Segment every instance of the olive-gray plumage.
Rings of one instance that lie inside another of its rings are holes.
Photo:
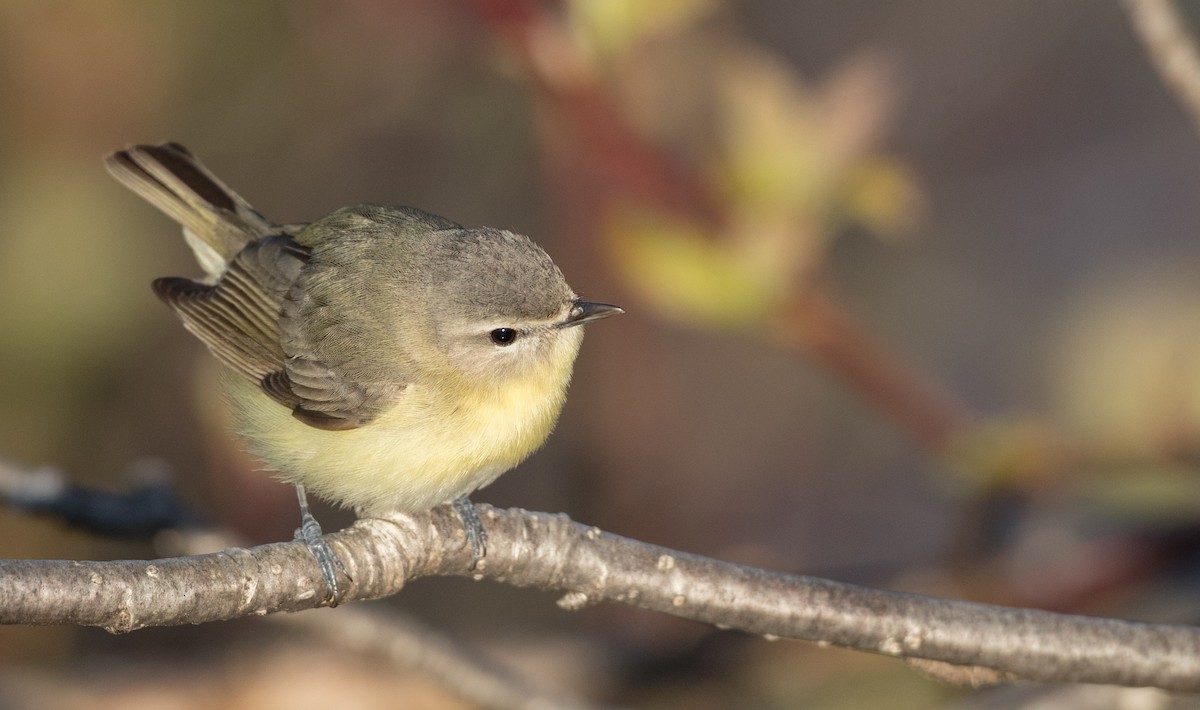
[[[492,228],[470,229],[415,208],[361,205],[339,209],[309,224],[277,224],[265,218],[219,180],[179,144],[135,146],[109,156],[105,164],[118,179],[183,226],[184,235],[205,272],[204,279],[164,278],[153,283],[156,291],[232,373],[224,385],[236,427],[267,466],[297,486],[304,510],[304,488],[369,514],[398,510],[416,511],[463,497],[520,462],[545,441],[561,410],[584,323],[621,312],[618,307],[579,300],[545,252],[525,236]],[[305,508],[305,535],[333,589],[336,585],[329,553]],[[459,506],[477,545],[483,535],[465,507]]]

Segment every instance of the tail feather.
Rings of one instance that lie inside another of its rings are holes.
[[[107,156],[104,163],[113,176],[181,225],[199,261],[212,278],[218,277],[226,264],[251,242],[277,232],[279,228],[264,217],[217,178],[181,145],[174,143],[165,143],[160,145],[135,145]]]

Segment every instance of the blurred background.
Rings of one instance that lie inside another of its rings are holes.
[[[139,461],[165,461],[181,494],[212,521],[256,543],[289,539],[297,522],[293,490],[260,472],[229,434],[214,387],[215,363],[148,289],[156,276],[199,274],[174,224],[105,175],[100,157],[131,142],[180,141],[263,213],[281,222],[308,221],[342,205],[368,201],[419,206],[462,223],[518,229],[546,246],[578,293],[623,305],[629,314],[589,329],[564,417],[547,447],[474,500],[558,512],[625,536],[746,564],[949,597],[1174,623],[1200,622],[1200,136],[1157,77],[1116,2],[797,0],[348,1],[175,3],[6,0],[0,8],[0,459],[61,468],[80,483],[121,491]],[[386,602],[550,685],[614,706],[706,708],[1019,707],[1068,688],[956,690],[925,679],[894,659],[754,638],[613,605],[566,613],[551,594],[455,579],[419,581]],[[196,628],[154,629],[116,637],[92,628],[0,628],[0,707],[467,707],[437,685],[254,618]],[[154,557],[150,542],[105,541],[13,510],[0,509],[0,557],[111,559]],[[349,524],[350,513],[318,508],[327,531]],[[1152,707],[1195,707],[1151,692]]]

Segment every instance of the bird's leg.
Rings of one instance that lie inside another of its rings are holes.
[[[470,569],[475,569],[479,561],[486,555],[487,535],[477,511],[467,496],[463,495],[453,500],[453,508],[462,521],[468,542],[471,546],[472,554]]]
[[[321,571],[328,594],[324,599],[332,607],[336,607],[340,601],[340,591],[337,578],[338,571],[348,579],[350,579],[340,559],[325,539],[320,524],[310,512],[304,487],[297,483],[296,488],[301,514],[301,526],[295,531],[295,539],[305,542]]]

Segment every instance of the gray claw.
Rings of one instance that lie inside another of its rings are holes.
[[[301,527],[296,530],[295,538],[304,542],[313,556],[321,572],[327,592],[324,601],[331,607],[336,607],[341,601],[341,591],[338,581],[338,573],[352,581],[340,559],[324,537],[320,524],[310,512],[308,508],[306,494],[302,486],[297,485],[297,491],[301,512]]]
[[[475,569],[478,563],[486,554],[487,534],[476,509],[466,495],[455,499],[452,504],[454,509],[462,521],[468,542],[471,546],[472,554],[470,569]]]

